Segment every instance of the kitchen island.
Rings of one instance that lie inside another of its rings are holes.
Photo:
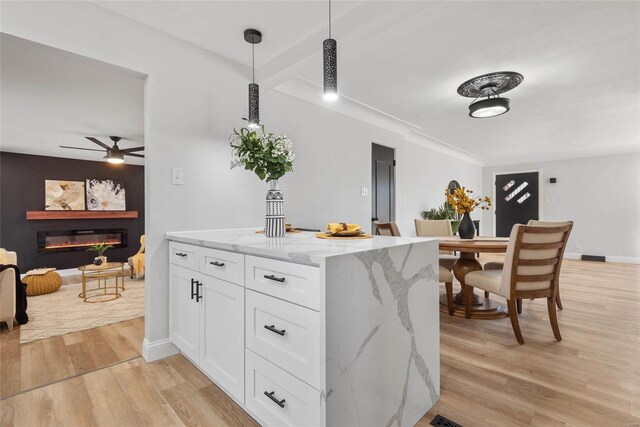
[[[267,238],[252,229],[173,232],[165,234],[169,241],[170,283],[170,339],[185,355],[257,421],[266,426],[413,426],[439,399],[440,376],[439,360],[438,243],[435,239],[376,236],[372,239],[350,240],[317,239],[313,233],[289,233],[284,238]]]

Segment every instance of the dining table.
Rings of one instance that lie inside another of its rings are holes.
[[[439,247],[440,251],[458,252],[460,254],[453,266],[453,273],[455,277],[461,284],[460,292],[454,296],[454,316],[465,317],[465,285],[465,275],[473,271],[482,270],[483,266],[475,256],[484,253],[506,253],[509,238],[503,237],[475,237],[471,239],[462,239],[457,236],[439,237]],[[508,317],[507,306],[485,294],[485,298],[472,292],[473,298],[471,305],[471,318],[482,319],[495,319]],[[445,294],[440,296],[440,311],[448,314],[447,298]]]

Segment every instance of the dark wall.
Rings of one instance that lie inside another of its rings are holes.
[[[115,165],[102,161],[90,161],[0,152],[0,247],[17,252],[19,266],[23,272],[29,269],[41,267],[54,267],[60,269],[73,268],[92,262],[95,255],[91,252],[83,251],[37,254],[37,232],[56,230],[123,228],[128,230],[128,247],[107,250],[105,254],[110,261],[126,261],[128,257],[134,254],[139,249],[139,236],[144,233],[144,167],[124,164]],[[44,210],[45,200],[45,180],[66,180],[83,181],[87,178],[125,180],[126,207],[128,211],[138,211],[139,215],[137,219],[59,220],[26,220],[26,211],[31,210],[40,211]]]

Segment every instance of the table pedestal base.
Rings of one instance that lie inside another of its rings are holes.
[[[475,294],[474,302],[471,309],[471,319],[483,319],[487,320],[503,318],[508,316],[508,313],[506,305],[490,299],[486,299]],[[463,301],[457,302],[454,297],[454,316],[458,317],[465,318],[465,306]],[[448,311],[446,294],[442,294],[440,297],[440,311],[448,315]]]

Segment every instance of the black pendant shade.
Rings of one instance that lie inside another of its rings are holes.
[[[259,85],[255,83],[255,65],[254,46],[262,41],[262,35],[260,31],[253,29],[247,29],[244,33],[244,40],[252,45],[252,81],[248,86],[248,106],[249,104],[248,113],[248,128],[254,129],[260,126],[259,107]]]
[[[510,110],[510,100],[507,98],[501,98],[500,94],[508,91],[519,85],[524,79],[521,73],[504,71],[481,75],[468,80],[458,87],[457,92],[462,96],[475,98],[469,107],[469,116],[475,118],[484,118],[495,117],[504,114]],[[478,101],[478,98],[487,98]]]
[[[324,80],[324,100],[334,100],[338,98],[337,83],[337,43],[335,39],[330,38],[323,41],[323,58]]]

